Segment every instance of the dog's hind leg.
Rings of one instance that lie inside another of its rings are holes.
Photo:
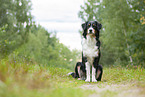
[[[82,63],[81,62],[77,62],[75,68],[75,72],[78,78],[82,77],[80,75],[80,68]]]
[[[87,77],[85,81],[88,82],[90,82],[90,66],[89,62],[87,62],[85,63],[86,67],[86,77]]]
[[[79,74],[81,65],[82,63],[81,62],[77,62],[75,68],[75,74],[74,72],[68,73],[68,77],[70,75],[74,78],[79,78],[81,76]],[[79,70],[78,71],[78,69],[79,69]]]
[[[78,77],[79,75],[78,80],[81,80],[81,72],[80,67],[82,66],[77,66],[78,75]]]
[[[102,76],[103,72],[103,67],[100,65],[97,66],[97,72],[96,70],[97,76],[96,77],[97,81],[101,81]]]

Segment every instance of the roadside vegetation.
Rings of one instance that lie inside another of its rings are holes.
[[[15,63],[10,63],[10,62],[6,60],[2,60],[1,62],[0,69],[0,97],[62,97],[66,96],[71,97],[78,97],[82,96],[87,97],[92,94],[101,95],[102,97],[106,97],[106,95],[115,96],[119,94],[124,91],[127,91],[131,89],[139,89],[138,96],[143,95],[145,95],[144,92],[145,87],[144,82],[145,82],[145,78],[144,73],[145,75],[145,69],[140,67],[136,67],[132,68],[128,67],[127,68],[123,67],[113,67],[107,68],[109,67],[104,67],[104,71],[102,81],[100,82],[95,83],[89,82],[91,83],[87,83],[84,81],[79,80],[72,78],[73,77],[66,75],[74,70],[66,69],[66,68],[46,66],[37,64],[33,64],[25,63],[27,64]],[[105,88],[109,86],[109,88],[105,89]],[[82,86],[86,85],[86,87]],[[125,95],[129,95],[131,94],[127,94]],[[123,85],[124,87],[121,86]],[[113,91],[111,90],[114,89]]]
[[[29,64],[11,63],[5,60],[3,60],[1,61],[0,70],[0,97],[62,97],[66,96],[73,97],[87,96],[85,95],[90,93],[89,92],[84,90],[83,91],[80,89],[75,87],[79,86],[76,84],[79,83],[72,78],[67,76],[67,73],[71,71],[70,70],[65,68],[61,68],[55,67],[57,68],[51,67],[46,67],[41,65],[35,64]],[[85,94],[82,92],[86,92],[86,94]]]

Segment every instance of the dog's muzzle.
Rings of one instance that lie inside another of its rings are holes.
[[[93,28],[89,28],[88,30],[88,34],[94,34],[94,29]]]

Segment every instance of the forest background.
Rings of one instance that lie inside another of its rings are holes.
[[[7,0],[5,1],[1,0],[0,15],[0,59],[6,58],[10,61],[17,62],[23,61],[24,62],[32,62],[40,64],[52,65],[61,66],[72,68],[71,66],[75,64],[77,57],[79,60],[82,55],[78,54],[82,52],[76,50],[70,51],[66,46],[59,42],[54,32],[49,32],[44,28],[40,25],[36,25],[35,20],[34,22],[33,17],[31,14],[31,10],[32,5],[30,0]],[[145,45],[144,39],[145,35],[144,30],[145,32],[145,13],[144,9],[145,9],[144,5],[145,1],[141,0],[130,0],[124,1],[126,0],[113,1],[115,0],[108,1],[102,0],[104,1],[96,0],[88,0],[81,8],[78,14],[82,21],[83,22],[91,20],[97,20],[102,23],[103,27],[100,34],[101,45],[101,49],[102,55],[100,64],[105,66],[114,65],[122,65],[126,66],[130,64],[131,65],[139,65],[144,66],[145,54],[145,48],[144,43]]]

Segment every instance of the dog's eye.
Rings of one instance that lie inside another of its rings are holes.
[[[97,25],[93,24],[93,28],[94,27]]]
[[[88,24],[89,27],[91,24]]]

